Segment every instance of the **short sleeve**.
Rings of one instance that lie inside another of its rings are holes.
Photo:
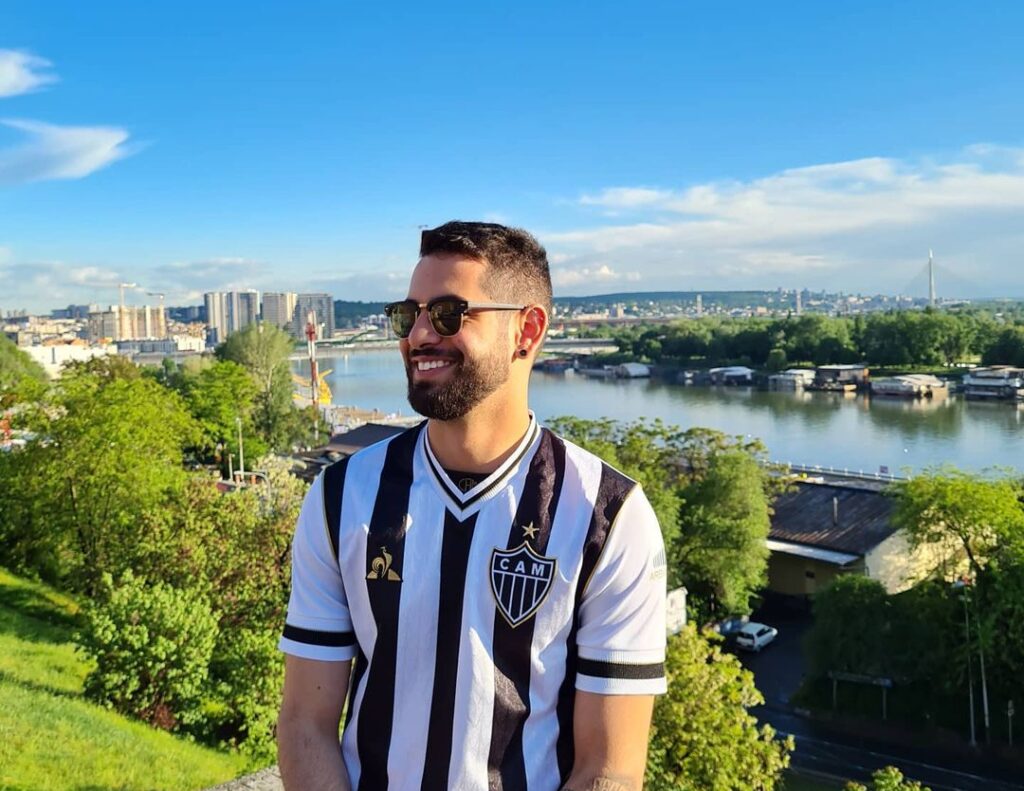
[[[356,642],[337,557],[328,534],[324,506],[324,477],[322,473],[315,480],[307,494],[299,515],[292,547],[292,585],[286,620],[279,647],[283,652],[303,658],[328,661],[344,661],[352,659],[357,653]]]
[[[605,694],[662,694],[667,690],[664,669],[666,638],[666,562],[663,541],[656,516],[640,486],[636,485],[625,498],[611,526],[600,557],[583,595],[577,639],[579,657],[577,669],[576,688],[583,691]]]

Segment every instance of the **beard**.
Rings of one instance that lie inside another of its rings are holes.
[[[447,381],[438,383],[414,382],[415,357],[410,357],[406,366],[409,403],[414,410],[425,417],[442,421],[460,419],[507,381],[510,370],[510,362],[505,350],[495,349],[492,354],[476,359],[467,359],[464,355],[457,357],[444,355],[453,361],[452,369]]]

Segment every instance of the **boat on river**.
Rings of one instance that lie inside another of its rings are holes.
[[[909,374],[875,379],[870,382],[870,391],[873,396],[885,396],[907,398],[926,398],[943,397],[947,395],[949,390],[947,382],[933,375],[917,374]]]

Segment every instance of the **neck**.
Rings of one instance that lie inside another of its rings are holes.
[[[427,428],[431,449],[442,467],[473,473],[490,473],[497,469],[512,453],[522,439],[529,426],[529,414],[525,404],[512,408],[492,409],[482,404],[461,419],[449,421],[429,420]]]

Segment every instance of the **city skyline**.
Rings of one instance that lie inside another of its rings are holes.
[[[112,304],[118,282],[130,280],[167,295],[168,304],[196,304],[210,291],[326,292],[350,301],[402,298],[416,256],[418,228],[458,217],[513,223],[534,231],[549,250],[556,294],[792,287],[895,295],[918,281],[930,247],[944,271],[938,294],[951,297],[1024,296],[1019,229],[1024,218],[1024,142],[1015,88],[1024,82],[1024,61],[1014,40],[1024,9],[1007,3],[980,15],[955,3],[899,6],[868,2],[850,10],[799,2],[780,9],[748,5],[738,15],[665,3],[554,8],[527,2],[512,15],[457,2],[423,10],[339,9],[324,3],[286,10],[188,2],[162,8],[103,4],[86,12],[73,2],[0,13],[0,305],[38,312],[68,304]]]

